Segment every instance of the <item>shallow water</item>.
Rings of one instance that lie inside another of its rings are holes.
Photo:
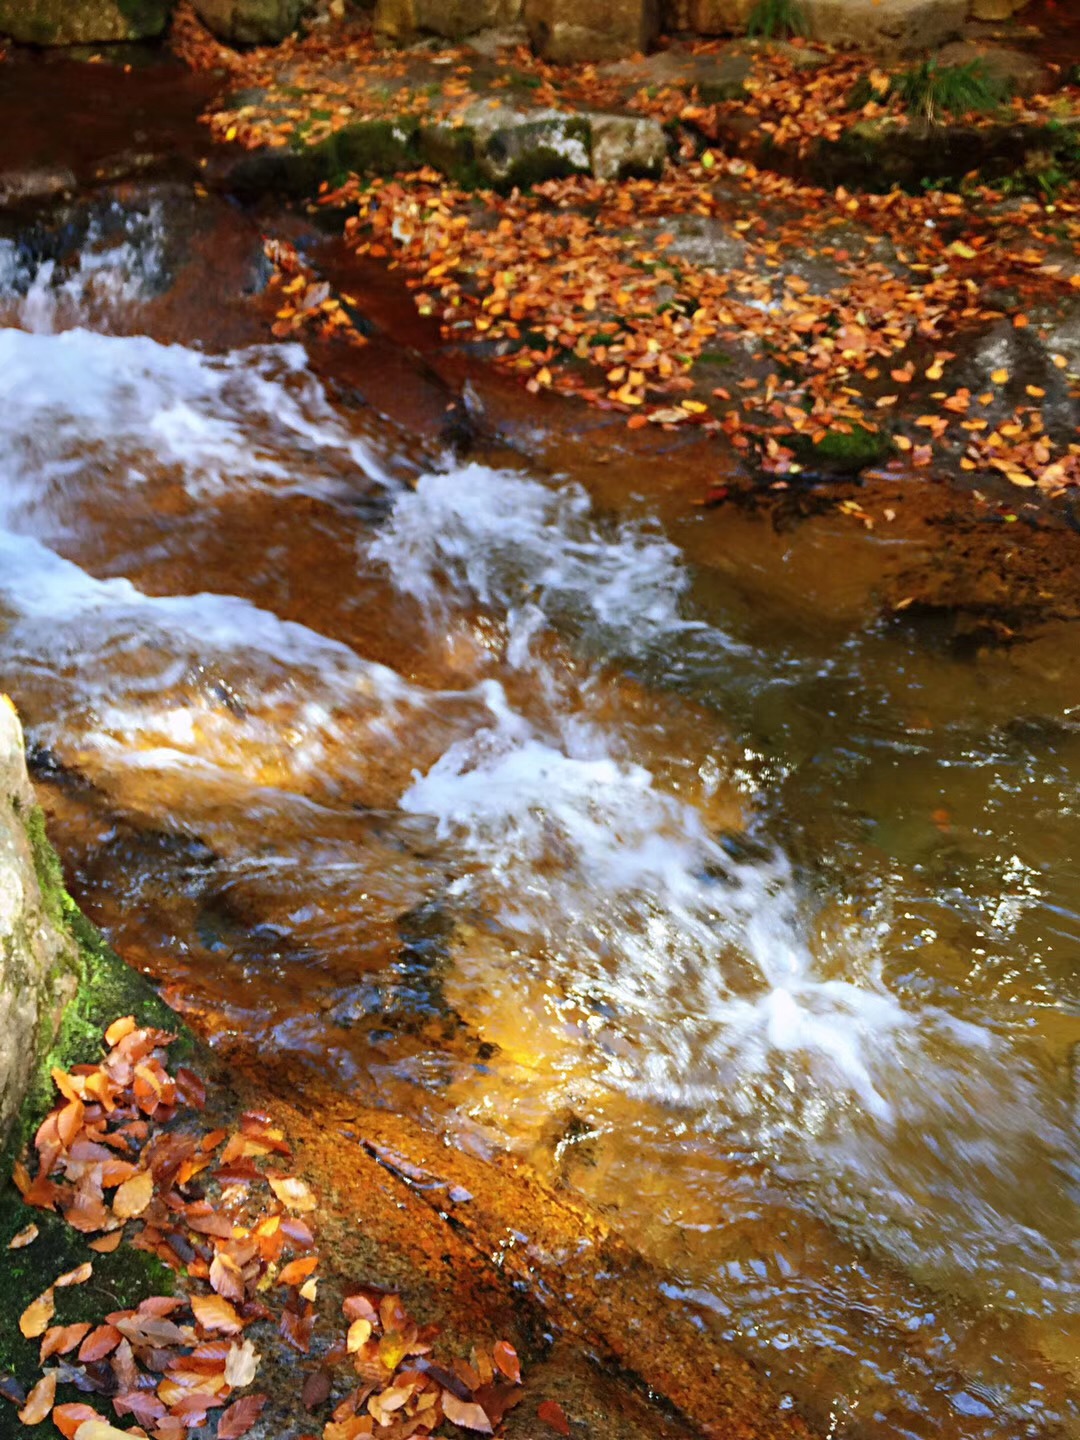
[[[170,281],[163,250],[172,216],[155,200],[102,216],[65,261],[0,241],[0,671],[25,716],[78,895],[124,951],[216,1040],[298,1058],[338,1085],[426,1115],[463,1145],[515,1148],[597,1205],[669,1274],[669,1287],[758,1360],[826,1432],[839,1435],[1000,1436],[1079,1433],[1077,1109],[1080,697],[1077,637],[1060,627],[1017,649],[967,653],[873,618],[875,579],[903,546],[835,520],[781,535],[746,515],[707,516],[678,500],[656,460],[557,472],[496,450],[459,461],[387,414],[334,397],[298,344],[209,349],[171,342],[153,306]]]

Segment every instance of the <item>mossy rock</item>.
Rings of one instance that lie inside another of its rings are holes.
[[[94,1272],[89,1282],[56,1291],[55,1325],[99,1320],[110,1311],[131,1306],[150,1295],[172,1293],[174,1274],[154,1256],[125,1244],[108,1256],[89,1251],[86,1237],[70,1227],[60,1216],[26,1206],[10,1178],[15,1160],[22,1154],[57,1097],[50,1071],[98,1061],[104,1053],[103,1032],[114,1019],[132,1013],[140,1024],[166,1029],[177,1037],[169,1053],[174,1064],[196,1059],[197,1040],[143,978],[124,964],[77,907],[65,889],[60,862],[46,835],[43,812],[36,808],[26,814],[24,824],[33,849],[35,869],[46,912],[54,923],[73,937],[77,947],[78,989],[65,1011],[55,1039],[38,1064],[0,1160],[0,1375],[12,1376],[27,1388],[39,1378],[38,1341],[25,1340],[18,1327],[19,1316],[56,1276],[90,1258]],[[0,1407],[0,1440],[27,1435],[12,1405]],[[31,1246],[11,1252],[9,1239],[33,1220],[41,1233]],[[94,1401],[71,1386],[59,1386],[57,1401]],[[58,1432],[48,1423],[33,1432],[40,1437],[55,1437]]]
[[[837,475],[855,475],[873,465],[882,463],[894,452],[892,437],[882,431],[871,431],[858,424],[849,431],[834,429],[829,431],[816,443],[808,436],[800,435],[789,438],[786,442],[794,451],[798,460],[806,470]]]
[[[0,0],[0,33],[22,43],[44,46],[63,46],[131,41],[155,38],[165,31],[172,0]]]

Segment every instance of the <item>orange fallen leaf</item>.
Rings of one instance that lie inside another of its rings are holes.
[[[50,1287],[38,1297],[24,1310],[19,1320],[19,1328],[24,1337],[31,1339],[41,1336],[45,1331],[55,1312],[54,1290]]]
[[[217,1295],[201,1296],[193,1295],[190,1300],[191,1308],[197,1322],[204,1330],[230,1335],[239,1333],[243,1327],[243,1322],[234,1307],[225,1299]]]
[[[137,1028],[134,1016],[128,1015],[114,1021],[105,1032],[105,1041],[110,1047],[114,1047]]]
[[[8,1244],[8,1249],[13,1250],[23,1248],[29,1245],[37,1238],[39,1231],[37,1225],[31,1222],[16,1234]]]
[[[569,1423],[561,1406],[558,1402],[551,1400],[545,1400],[538,1406],[537,1415],[543,1421],[565,1437],[570,1436],[571,1432]]]
[[[318,1267],[318,1256],[308,1256],[290,1262],[284,1266],[278,1277],[278,1283],[284,1285],[295,1285],[301,1283]]]
[[[497,1341],[493,1348],[493,1358],[495,1365],[504,1376],[516,1384],[521,1384],[520,1362],[514,1347],[505,1341]]]
[[[1010,372],[1005,368],[999,368],[992,372],[990,377],[993,383],[997,385],[1003,385],[1007,383],[1010,377]]]
[[[154,1187],[154,1179],[151,1171],[140,1171],[120,1185],[113,1198],[113,1211],[117,1217],[124,1220],[138,1216],[147,1208],[153,1195]]]
[[[52,1422],[67,1440],[73,1440],[78,1429],[85,1422],[99,1418],[97,1412],[89,1405],[82,1403],[65,1403],[55,1407],[52,1413]]]
[[[39,1363],[44,1364],[45,1360],[56,1354],[66,1355],[84,1340],[91,1328],[90,1322],[82,1322],[69,1325],[50,1327],[43,1336],[39,1356]]]
[[[65,1288],[84,1283],[90,1279],[93,1272],[92,1262],[86,1261],[58,1277],[54,1282],[55,1288]]]
[[[45,1375],[31,1390],[23,1407],[18,1413],[19,1420],[26,1426],[34,1426],[46,1419],[53,1407],[57,1383],[57,1372],[54,1370]]]

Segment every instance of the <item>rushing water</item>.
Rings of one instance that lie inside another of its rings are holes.
[[[494,456],[462,463],[403,438],[391,421],[332,402],[297,344],[209,353],[138,333],[166,279],[163,214],[152,205],[133,215],[103,213],[66,263],[0,241],[0,656],[34,743],[91,794],[94,813],[147,840],[118,848],[105,890],[119,891],[127,952],[247,1042],[294,1052],[338,1082],[426,1112],[466,1145],[510,1144],[603,1207],[669,1273],[669,1291],[697,1305],[838,1435],[993,1436],[1077,1433],[1079,1183],[1072,1056],[1080,1037],[1078,1009],[1080,692],[1073,637],[972,661],[863,622],[829,556],[779,552],[747,523],[723,539],[650,494],[647,476],[620,477],[611,497]]]

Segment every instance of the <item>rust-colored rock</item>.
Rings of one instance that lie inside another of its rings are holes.
[[[543,58],[559,63],[618,59],[648,49],[658,37],[660,26],[659,0],[596,0],[585,6],[579,0],[525,0],[525,20],[533,46]]]

